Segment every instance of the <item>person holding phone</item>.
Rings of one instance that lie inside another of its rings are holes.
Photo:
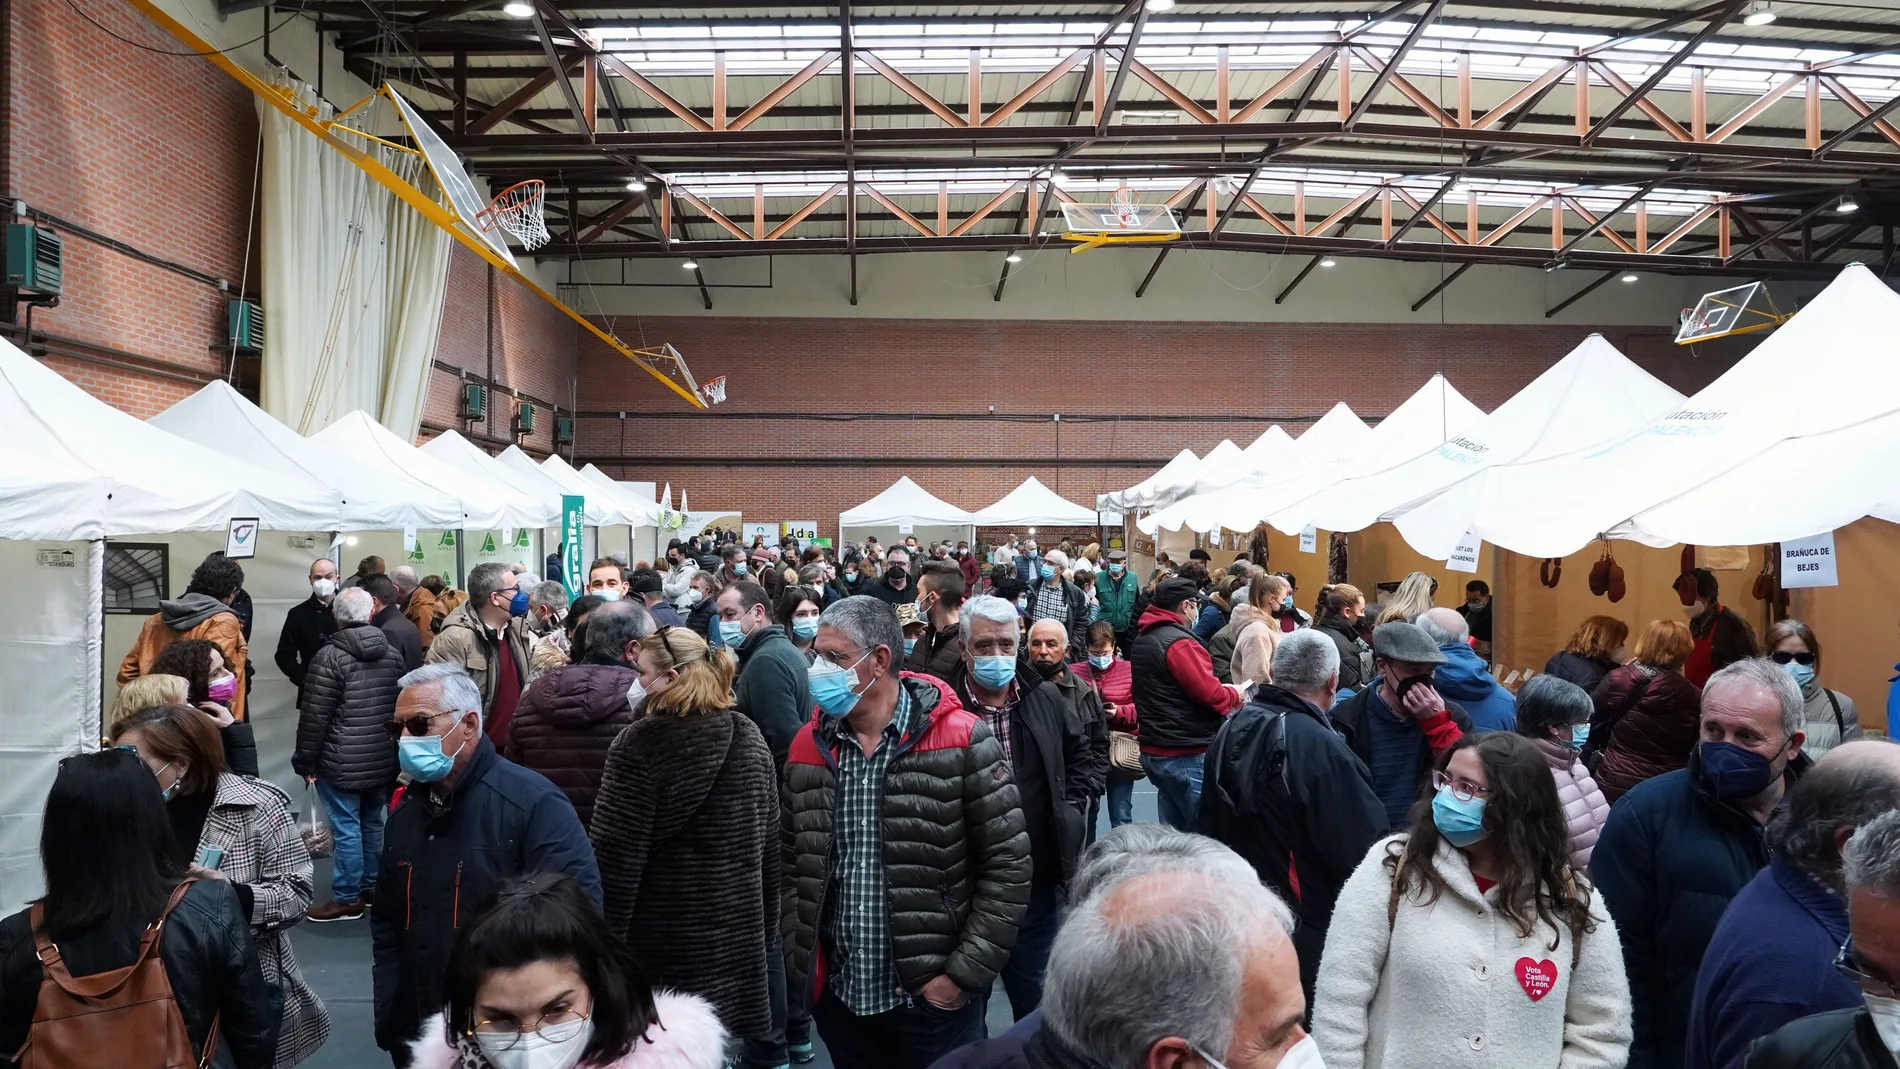
[[[1440,696],[1433,686],[1434,671],[1448,659],[1424,629],[1406,621],[1378,625],[1372,635],[1375,676],[1363,689],[1331,710],[1331,717],[1370,772],[1372,785],[1386,811],[1389,828],[1396,830],[1409,826],[1408,812],[1429,777],[1435,761],[1473,727],[1464,709]]]

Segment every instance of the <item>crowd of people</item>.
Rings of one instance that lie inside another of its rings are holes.
[[[1296,581],[1244,556],[1218,567],[1204,549],[1136,576],[1122,550],[1070,543],[745,545],[730,533],[673,541],[657,562],[601,557],[569,586],[498,562],[471,568],[461,591],[370,557],[346,578],[328,558],[312,562],[309,597],[288,611],[274,660],[298,690],[293,767],[322,803],[328,835],[299,826],[289,794],[262,778],[245,708],[251,613],[240,564],[213,553],[145,625],[123,664],[104,749],[64,760],[45,805],[43,900],[0,923],[0,1046],[23,1064],[292,1066],[321,1049],[332,1025],[285,937],[295,923],[369,923],[376,1040],[399,1069],[776,1069],[813,1060],[818,1039],[840,1069],[1858,1069],[1896,1064],[1900,1019],[1900,748],[1863,730],[1854,702],[1821,682],[1822,640],[1807,623],[1780,619],[1759,640],[1702,569],[1676,584],[1684,615],[1641,626],[1593,615],[1538,674],[1513,691],[1491,675],[1492,591],[1472,580],[1458,608],[1437,605],[1438,582],[1414,572],[1376,603],[1345,582],[1322,587],[1301,610]],[[1153,783],[1160,824],[1133,821],[1134,783]],[[988,1001],[999,985],[1015,1027],[987,1036]],[[316,904],[312,850],[331,856],[330,901]]]

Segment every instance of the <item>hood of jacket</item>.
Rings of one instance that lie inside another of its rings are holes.
[[[1234,607],[1230,616],[1230,623],[1238,631],[1255,622],[1260,622],[1272,627],[1278,628],[1278,619],[1267,612],[1243,601]]]
[[[659,1023],[650,1029],[628,1054],[611,1062],[589,1063],[589,1069],[702,1069],[705,1065],[720,1064],[728,1036],[712,1005],[699,997],[661,989],[654,992],[654,1004]],[[468,1060],[463,1060],[463,1052],[448,1036],[444,1014],[432,1014],[419,1037],[410,1044],[411,1064],[415,1069],[493,1069],[471,1043]]]
[[[1434,669],[1433,687],[1443,696],[1464,702],[1475,702],[1489,697],[1496,691],[1498,684],[1483,662],[1469,646],[1463,643],[1451,643],[1438,647],[1450,660]]]
[[[576,730],[587,729],[627,710],[627,693],[640,674],[625,665],[582,663],[562,666],[545,673],[533,682],[532,687],[538,694],[538,703],[548,711],[548,720],[558,728]]]
[[[491,634],[490,630],[476,612],[475,603],[471,600],[466,600],[445,616],[441,626],[442,631],[456,626],[469,628],[482,635]]]
[[[1159,623],[1172,623],[1185,628],[1190,626],[1184,615],[1178,610],[1165,609],[1155,604],[1151,604],[1143,610],[1137,626],[1138,631],[1145,631]]]
[[[232,611],[230,606],[206,594],[191,591],[176,600],[160,600],[160,612],[165,624],[174,631],[185,632],[219,613]]]
[[[372,623],[342,627],[328,639],[329,644],[339,647],[356,661],[369,663],[380,660],[390,648],[390,643],[381,628]]]

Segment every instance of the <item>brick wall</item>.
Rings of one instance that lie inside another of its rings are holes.
[[[757,521],[817,519],[830,535],[839,514],[907,474],[937,496],[970,510],[987,506],[1030,475],[1085,506],[1100,492],[1132,486],[1184,446],[1202,454],[1226,437],[1243,446],[1274,421],[1296,434],[1340,399],[1369,421],[1386,414],[1439,370],[1478,407],[1493,409],[1576,345],[1590,329],[1564,326],[1380,326],[923,320],[645,318],[637,326],[648,342],[672,341],[700,377],[729,375],[728,402],[708,413],[692,412],[627,359],[582,335],[577,464],[591,460],[622,479],[643,479],[687,488],[695,505],[737,508]],[[1695,391],[1731,365],[1752,341],[1706,346],[1695,356],[1657,332],[1605,329],[1607,339],[1684,394]]]
[[[443,319],[419,438],[425,440],[450,427],[495,452],[514,441],[538,457],[553,450],[556,416],[553,406],[569,410],[578,325],[518,282],[493,270],[473,253],[457,244],[452,254]],[[443,366],[463,369],[473,382],[489,378],[491,334],[493,383],[487,421],[464,422],[457,414],[464,375]],[[514,390],[538,408],[535,434],[516,438],[511,428],[516,401],[505,391]],[[493,300],[490,296],[490,274],[493,278]]]
[[[246,231],[258,142],[252,95],[204,60],[157,55],[118,41],[82,20],[67,3],[16,1],[7,5],[12,54],[8,82],[6,194],[35,208],[237,287],[245,266]],[[49,345],[48,364],[97,395],[143,418],[162,410],[223,370],[224,300],[216,286],[69,234],[64,236],[65,290],[59,307],[35,311],[33,327],[76,343]],[[178,50],[178,43],[124,3],[93,3],[86,12],[117,34],[153,48]]]

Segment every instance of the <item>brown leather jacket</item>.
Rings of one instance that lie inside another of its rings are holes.
[[[446,615],[447,609],[440,605],[435,594],[426,588],[419,587],[411,593],[403,609],[404,615],[416,626],[425,650],[434,642],[436,623]]]
[[[232,715],[239,720],[246,720],[246,668],[248,648],[239,619],[235,613],[227,609],[216,613],[184,631],[175,630],[166,623],[163,612],[152,615],[145,620],[137,639],[119,666],[116,679],[121,686],[133,679],[150,673],[152,664],[163,649],[180,639],[205,639],[217,645],[230,672],[241,682],[231,706]]]

